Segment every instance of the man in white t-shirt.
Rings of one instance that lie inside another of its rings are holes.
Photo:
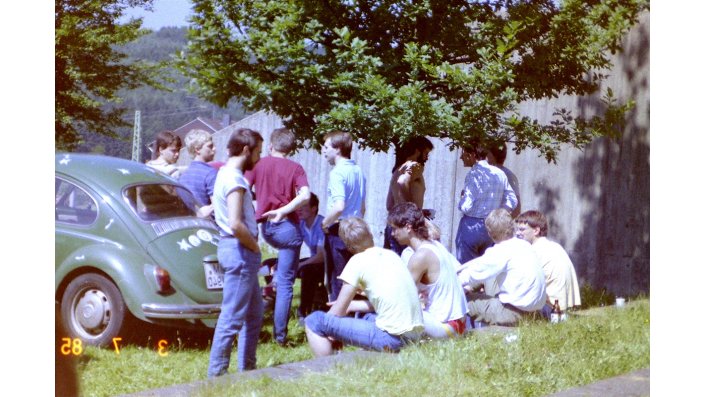
[[[263,138],[257,131],[241,128],[231,134],[227,146],[229,157],[226,164],[219,170],[214,186],[213,203],[215,220],[221,235],[217,250],[218,261],[224,272],[222,305],[213,337],[207,374],[209,378],[224,375],[228,371],[234,339],[238,336],[237,351],[238,371],[252,370],[256,368],[256,350],[262,323],[263,305],[258,278],[258,270],[261,260],[261,254],[258,242],[258,231],[250,186],[244,176],[244,171],[251,169],[259,161]]]
[[[559,244],[547,238],[548,230],[548,221],[544,214],[535,210],[530,210],[519,215],[516,219],[516,236],[531,243],[538,257],[546,279],[547,302],[542,312],[543,316],[550,317],[551,308],[557,299],[562,312],[570,308],[581,305],[579,285],[573,264],[564,248]]]
[[[542,310],[546,299],[545,279],[537,256],[529,243],[514,236],[514,222],[509,212],[504,208],[492,210],[485,220],[487,230],[495,245],[487,249],[483,255],[467,262],[460,267],[458,275],[462,285],[472,289],[484,283],[484,292],[467,292],[469,313],[473,322],[480,321],[485,323],[510,326],[516,324],[522,316]]]
[[[423,330],[423,318],[419,299],[414,281],[398,255],[392,251],[374,246],[371,232],[363,219],[356,217],[349,217],[340,221],[339,235],[349,251],[353,254],[339,277],[343,284],[337,299],[328,312],[316,311],[307,316],[305,320],[307,338],[314,355],[318,357],[332,354],[334,342],[349,344],[371,350],[396,352],[408,343],[418,340]],[[350,312],[367,313],[361,319],[346,316]],[[364,294],[368,300],[353,300],[356,294]]]

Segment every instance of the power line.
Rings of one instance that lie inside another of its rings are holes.
[[[142,116],[145,117],[149,117],[166,116],[183,114],[196,113],[201,112],[205,112],[208,110],[206,109],[197,109],[199,110],[184,111],[180,111],[169,113],[163,113],[151,114],[147,116]]]
[[[199,107],[186,108],[182,110],[181,109],[177,109],[173,111],[169,110],[170,111],[163,111],[151,112],[146,115],[143,112],[142,118],[165,116],[184,114],[194,113],[201,112],[201,111],[205,112],[209,111],[208,107],[199,106]],[[133,117],[125,115],[127,116],[123,116],[123,120],[129,120]],[[169,113],[162,113],[164,112],[171,112]]]

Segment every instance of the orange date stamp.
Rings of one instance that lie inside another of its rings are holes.
[[[61,340],[61,345],[59,348],[61,354],[66,356],[70,355],[79,356],[84,353],[83,341],[79,338],[62,337]],[[169,352],[168,351],[169,342],[165,339],[161,339],[157,342],[156,351],[159,356],[164,357],[168,356]],[[113,348],[116,355],[120,355],[120,343],[123,339],[120,337],[116,337],[112,339]]]

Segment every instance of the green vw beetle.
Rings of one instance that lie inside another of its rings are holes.
[[[55,160],[55,297],[60,306],[60,318],[71,336],[91,345],[108,346],[115,337],[135,333],[139,320],[162,325],[193,328],[214,327],[222,300],[222,271],[218,266],[216,252],[219,235],[213,221],[196,217],[196,203],[191,193],[175,180],[142,164],[128,160],[96,155],[59,153]]]

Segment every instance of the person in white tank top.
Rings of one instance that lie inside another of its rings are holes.
[[[414,251],[411,255],[407,252],[401,257],[409,260],[405,262],[415,282],[422,300],[425,335],[435,339],[442,339],[454,337],[461,335],[465,332],[467,305],[463,289],[456,275],[456,270],[460,265],[456,258],[441,244],[437,241],[438,235],[432,236],[429,230],[430,223],[425,218],[421,210],[413,203],[402,203],[394,207],[389,214],[388,223],[392,229],[392,235],[400,244],[407,245]]]

